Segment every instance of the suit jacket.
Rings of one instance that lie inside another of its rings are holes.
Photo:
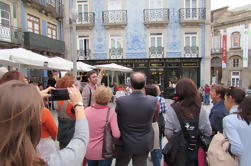
[[[123,143],[123,150],[131,154],[144,154],[152,150],[154,138],[154,134],[152,126],[152,122],[154,114],[157,110],[156,111],[157,98],[152,96],[147,96],[141,92],[135,91],[129,96],[124,96],[117,99],[116,108],[117,115],[118,119],[118,123],[121,133],[121,139]]]

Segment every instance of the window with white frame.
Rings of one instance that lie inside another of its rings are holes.
[[[57,26],[53,24],[49,23],[48,22],[47,33],[48,37],[53,39],[57,39]]]
[[[163,45],[163,37],[162,33],[151,33],[150,36],[150,47],[162,47]]]
[[[163,8],[162,5],[163,7],[162,2],[162,0],[149,0],[149,8],[152,9],[156,9]]]
[[[40,19],[37,17],[30,15],[28,15],[27,18],[27,31],[32,32],[38,34],[40,34]]]
[[[232,44],[232,48],[236,48],[240,47],[240,33],[238,32],[233,32],[231,36]]]
[[[197,0],[185,0],[185,19],[193,19],[198,17],[197,6]]]
[[[163,37],[162,33],[151,33],[150,36],[150,46],[149,51],[151,59],[152,58],[162,58],[164,53],[163,42]]]
[[[197,57],[198,55],[197,39],[197,33],[185,33],[185,37],[184,46],[185,56],[188,57]]]
[[[10,42],[11,41],[10,20],[10,11],[6,10],[5,10],[3,6],[0,6],[0,40],[6,41]],[[4,4],[8,6],[10,5]]]
[[[87,23],[88,21],[88,17],[89,7],[88,0],[80,0],[82,1],[77,1],[78,17],[77,22],[80,23]]]
[[[233,58],[232,63],[234,68],[237,67],[239,67],[239,58]]]
[[[122,58],[123,50],[122,36],[118,35],[111,35],[110,38],[109,42],[110,48],[110,57],[113,59],[118,59]]]
[[[240,72],[238,71],[235,71],[231,72],[231,86],[238,87],[239,87],[240,83]]]
[[[89,36],[79,36],[78,39],[78,52],[79,60],[82,60],[89,59],[89,55],[90,51],[89,48]]]
[[[220,52],[221,50],[221,36],[220,35],[218,36],[213,36],[212,41],[212,50],[215,52]]]

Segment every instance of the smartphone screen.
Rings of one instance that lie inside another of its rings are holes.
[[[50,99],[51,101],[64,100],[69,100],[69,94],[67,89],[65,88],[66,89],[62,88],[63,89],[58,88],[60,89],[51,90],[51,95]]]

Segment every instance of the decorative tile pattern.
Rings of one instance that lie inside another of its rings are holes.
[[[125,52],[126,56],[125,58],[146,58],[147,56],[146,39],[147,37],[146,32],[146,28],[143,23],[143,10],[141,10],[145,8],[145,1],[141,1],[137,2],[137,6],[135,3],[135,0],[126,0],[126,6],[128,17],[128,24],[126,28],[126,48]]]
[[[106,46],[105,29],[102,22],[102,12],[105,6],[105,1],[103,0],[93,0],[93,8],[95,15],[95,24],[93,38],[94,36],[93,43],[93,55],[92,59],[107,59]]]

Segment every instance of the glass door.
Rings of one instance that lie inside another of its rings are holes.
[[[198,15],[197,10],[197,1],[195,0],[185,0],[185,19],[190,20],[197,18]]]
[[[78,40],[78,44],[79,56],[80,60],[87,59],[89,59],[89,37],[87,36],[80,36]]]
[[[77,22],[82,24],[84,23],[88,23],[88,14],[89,10],[88,6],[88,2],[87,0],[85,1],[78,2],[78,20]]]

